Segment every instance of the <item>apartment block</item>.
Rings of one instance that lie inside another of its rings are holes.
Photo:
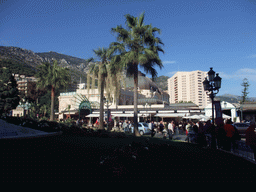
[[[209,102],[210,104],[210,99],[209,97],[204,90],[203,86],[203,82],[206,76],[207,76],[207,72],[205,72],[197,70],[198,71],[184,72],[178,72],[168,79],[168,91],[170,98],[170,103],[188,102],[192,102],[198,105],[199,107],[200,108],[204,108]]]
[[[28,92],[32,90],[29,90],[29,85],[32,84],[32,83],[37,81],[38,80],[34,77],[26,77],[25,75],[13,74],[14,77],[17,82],[18,87],[17,85],[17,87],[21,95],[27,96]]]

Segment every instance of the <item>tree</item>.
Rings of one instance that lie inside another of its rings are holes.
[[[92,73],[98,77],[98,89],[100,93],[100,108],[99,129],[104,129],[104,89],[106,85],[106,80],[108,76],[107,67],[108,63],[109,65],[109,61],[111,58],[111,54],[108,54],[108,49],[106,48],[98,48],[97,50],[93,50],[93,51],[96,56],[100,61],[91,66],[89,73]],[[93,83],[92,87],[94,90],[95,83]],[[87,85],[88,83],[88,88],[90,86],[88,80]],[[93,81],[95,81],[94,79]]]
[[[137,93],[138,85],[138,65],[147,73],[151,74],[153,79],[157,76],[157,70],[153,67],[157,66],[161,68],[163,67],[162,63],[159,57],[159,52],[164,52],[160,45],[164,45],[160,38],[155,36],[155,33],[160,33],[160,29],[144,24],[144,12],[137,18],[128,14],[125,15],[126,21],[126,29],[119,25],[115,28],[112,28],[111,31],[115,34],[117,34],[117,42],[111,43],[110,48],[110,53],[117,53],[112,60],[114,60],[113,64],[120,65],[127,71],[127,75],[133,76],[134,78],[134,134],[139,137],[138,127],[138,123],[137,119],[138,115],[138,110],[137,106],[138,100],[138,91]]]
[[[57,61],[55,60],[52,65],[49,63],[43,63],[45,64],[39,66],[38,68],[38,72],[37,72],[36,76],[38,79],[39,77],[37,86],[40,88],[45,87],[43,88],[47,88],[51,90],[51,111],[50,120],[53,121],[54,119],[54,105],[55,93],[56,89],[63,88],[67,86],[70,82],[71,79],[70,76],[68,68],[62,68],[59,66],[58,65]]]
[[[242,83],[241,86],[243,87],[242,94],[242,103],[244,103],[246,101],[247,97],[248,93],[249,94],[248,90],[249,84],[249,82],[247,78],[244,78]]]
[[[8,68],[0,68],[0,114],[7,114],[10,110],[15,109],[18,105],[20,100],[19,95],[19,91],[17,88],[17,83],[12,74]]]
[[[40,112],[43,113],[43,117],[45,117],[47,112],[47,104],[46,106],[45,104],[40,107]]]

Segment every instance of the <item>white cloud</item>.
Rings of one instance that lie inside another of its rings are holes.
[[[163,64],[172,64],[176,63],[176,61],[163,61]]]
[[[249,56],[247,57],[249,58],[256,58],[256,54],[254,54]]]
[[[169,77],[170,76],[173,76],[174,74],[178,72],[179,71],[171,71],[173,72],[168,72]]]
[[[242,79],[246,78],[250,81],[256,81],[256,67],[255,69],[251,68],[244,68],[240,69],[234,72],[235,73],[230,73],[220,72],[220,77],[222,77],[224,79]]]

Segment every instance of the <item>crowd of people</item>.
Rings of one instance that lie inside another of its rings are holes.
[[[231,149],[236,150],[238,147],[237,141],[241,140],[241,136],[240,136],[238,131],[232,124],[231,120],[228,120],[224,123],[216,125],[217,126],[212,125],[211,121],[203,122],[187,121],[189,122],[182,121],[178,123],[173,120],[167,122],[159,121],[161,122],[148,121],[148,126],[151,131],[151,137],[154,137],[155,134],[158,133],[162,134],[164,139],[168,136],[170,140],[172,139],[175,134],[186,134],[186,141],[193,143],[197,143],[200,147],[208,147],[222,149],[227,151],[231,151]],[[256,156],[256,142],[255,123],[251,123],[249,127],[246,132],[246,144],[250,146],[254,153],[255,158]],[[126,120],[120,120],[117,124],[119,130],[123,130],[126,133],[131,133],[133,122]],[[77,120],[76,124],[82,124],[85,122],[82,120]],[[94,126],[97,127],[99,123],[98,119],[97,119]]]
[[[203,122],[198,121],[198,122],[191,121],[187,122],[181,122],[178,124],[173,121],[168,122],[170,123],[165,123],[161,121],[158,127],[158,132],[165,134],[163,129],[166,129],[170,139],[172,139],[173,135],[185,132],[187,137],[186,141],[193,143],[197,143],[199,146],[204,147],[209,146],[207,147],[222,149],[228,151],[234,150],[238,149],[238,143],[241,139],[239,132],[233,125],[232,121],[229,119],[224,123],[216,125],[212,125],[211,121]],[[251,122],[249,127],[246,131],[246,144],[251,147],[256,159],[256,138],[255,123]],[[149,126],[153,128],[156,124],[152,121]],[[152,138],[154,135],[152,129]]]

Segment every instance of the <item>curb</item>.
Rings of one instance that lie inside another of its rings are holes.
[[[8,140],[23,139],[28,139],[39,138],[48,137],[62,135],[63,133],[61,130],[60,132],[56,132],[48,133],[47,132],[44,134],[40,134],[25,136],[24,135],[18,136],[14,136],[4,137],[0,138],[0,142],[2,140]]]

